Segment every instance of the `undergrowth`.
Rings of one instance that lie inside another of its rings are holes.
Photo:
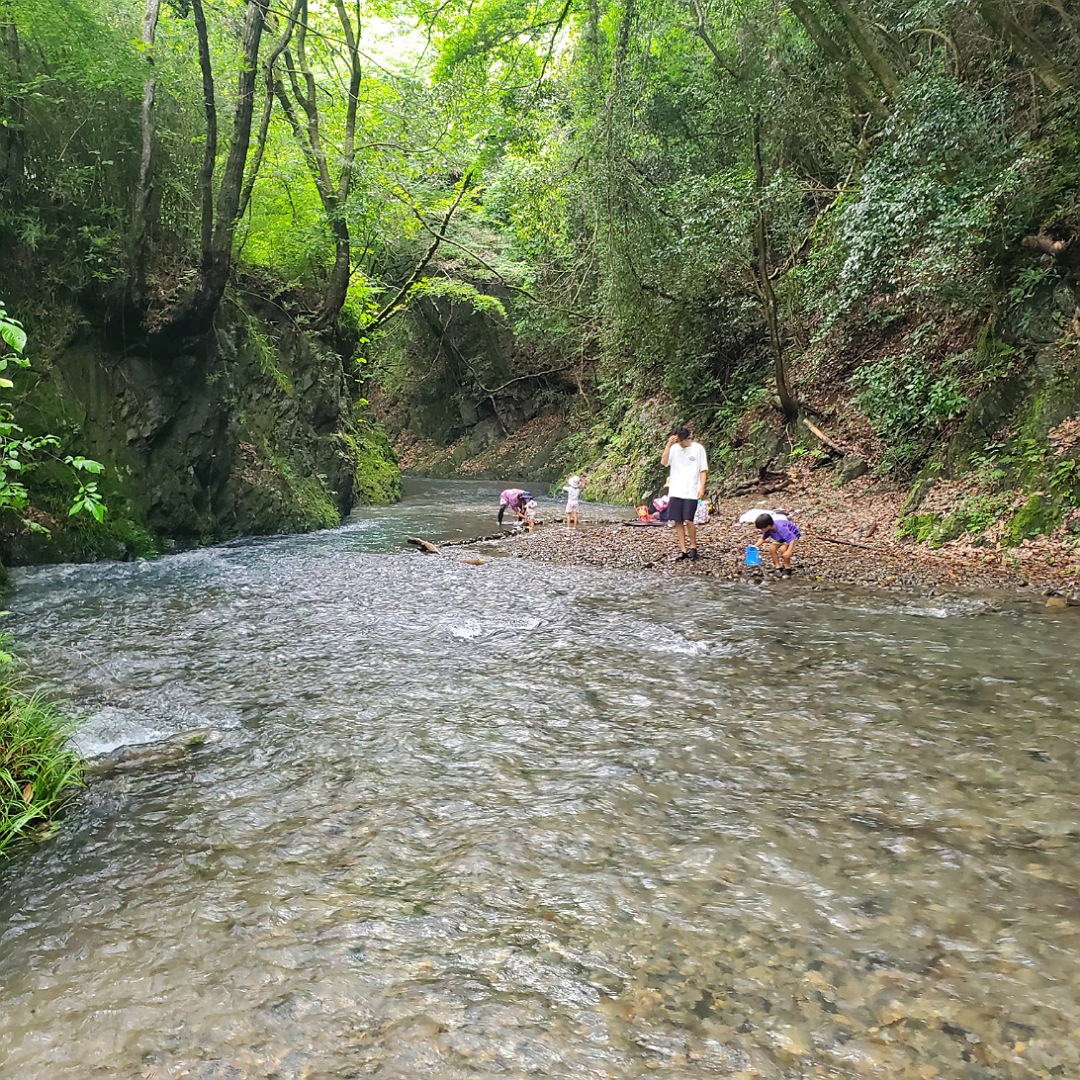
[[[4,642],[0,638],[0,857],[6,854],[14,843],[20,840],[41,840],[56,830],[59,815],[83,781],[83,763],[70,745],[70,727],[52,705],[37,695],[27,697],[21,691],[11,654],[3,648]]]

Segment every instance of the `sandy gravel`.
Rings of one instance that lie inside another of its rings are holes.
[[[673,528],[636,528],[609,521],[597,521],[588,504],[582,506],[582,528],[572,531],[556,521],[533,532],[508,536],[503,548],[515,556],[573,565],[589,565],[741,580],[754,573],[745,566],[745,546],[757,542],[758,533],[751,525],[738,524],[739,514],[753,507],[784,509],[804,533],[794,560],[795,575],[784,587],[798,587],[798,583],[847,585],[920,591],[1016,590],[1055,607],[1080,602],[1080,539],[1060,530],[1062,536],[1042,537],[1007,550],[975,537],[963,537],[937,550],[896,535],[904,493],[866,479],[838,488],[819,482],[810,474],[778,494],[716,500],[710,523],[698,529],[700,558],[694,563],[674,561],[678,551]],[[633,508],[627,507],[626,520],[634,518]]]

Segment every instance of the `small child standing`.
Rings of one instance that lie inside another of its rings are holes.
[[[535,515],[538,504],[535,499],[531,499],[525,504],[524,513],[524,520],[529,532],[533,532],[535,527]]]
[[[578,528],[578,519],[580,500],[581,478],[574,474],[568,480],[563,490],[567,493],[567,501],[565,511],[567,527]]]
[[[754,521],[754,526],[762,531],[762,543],[768,546],[774,569],[778,571],[782,577],[790,577],[792,573],[791,560],[796,542],[801,536],[801,531],[792,521],[781,518],[774,519],[769,513],[761,513]]]

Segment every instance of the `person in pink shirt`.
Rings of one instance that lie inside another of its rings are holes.
[[[524,489],[505,489],[500,495],[500,502],[497,517],[498,524],[502,525],[505,512],[508,507],[513,510],[517,518],[524,520],[525,516],[525,504],[532,499],[532,494]]]

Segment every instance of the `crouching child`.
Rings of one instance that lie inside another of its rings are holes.
[[[783,577],[790,577],[792,573],[791,560],[797,541],[801,536],[801,531],[793,522],[781,518],[775,519],[770,514],[764,513],[755,518],[754,526],[762,531],[761,540],[763,545],[767,546],[774,568]]]

